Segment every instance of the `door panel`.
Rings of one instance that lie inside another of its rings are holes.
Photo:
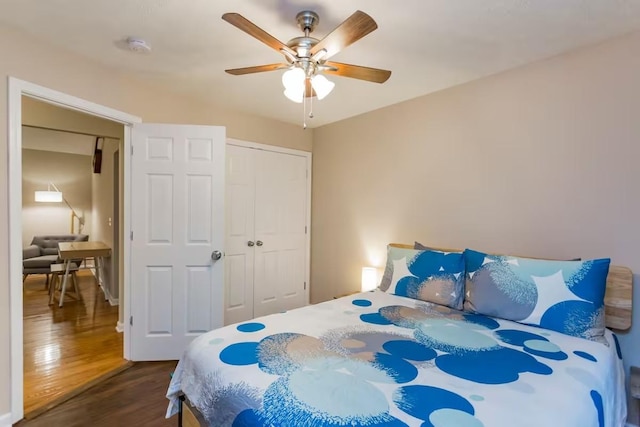
[[[307,163],[305,157],[266,151],[256,151],[256,182],[255,231],[256,241],[261,241],[264,245],[255,247],[256,267],[254,278],[254,316],[259,316],[300,307],[305,304],[306,238],[305,230],[306,220]]]
[[[173,175],[147,174],[147,182],[149,202],[146,211],[148,231],[145,235],[148,244],[171,244],[173,233]]]
[[[192,266],[187,266],[187,276],[185,281],[187,294],[186,296],[187,302],[187,324],[186,333],[189,335],[196,335],[209,331],[212,323],[211,318],[212,314],[208,306],[210,300],[211,302],[212,287],[207,285],[212,282],[211,273],[211,268]]]
[[[247,277],[246,272],[248,263],[246,254],[229,255],[228,252],[225,258],[226,265],[225,268],[226,282],[233,284],[242,284],[242,286],[231,286],[227,288],[225,297],[227,309],[237,309],[246,306],[247,302],[246,287],[244,284],[248,281],[252,283],[252,279]],[[249,308],[251,312],[248,316],[252,316],[252,308],[250,303]],[[234,323],[227,321],[225,320],[225,323]],[[250,317],[242,320],[246,320],[252,317]]]
[[[187,205],[187,244],[210,244],[212,235],[212,204],[209,200],[210,194],[212,194],[212,176],[187,175],[187,196],[188,200]]]
[[[147,297],[147,311],[148,319],[146,323],[145,335],[150,336],[163,336],[172,334],[172,329],[171,317],[164,315],[172,312],[173,278],[172,266],[147,266],[145,297]]]
[[[256,258],[254,282],[254,316],[257,317],[282,311],[281,302],[278,286],[280,267],[278,263],[279,254],[277,250],[256,248]],[[273,242],[272,238],[269,242]]]
[[[179,358],[190,341],[201,333],[223,325],[223,296],[224,262],[212,262],[211,255],[214,250],[224,251],[224,162],[225,142],[224,127],[141,124],[133,126],[132,187],[132,247],[131,304],[132,309],[131,352],[132,360],[175,360]]]
[[[254,266],[254,249],[247,243],[254,240],[254,213],[255,181],[254,158],[251,150],[230,145],[227,147],[226,162],[226,216],[227,220],[226,231],[226,253],[225,262],[227,274],[225,276],[225,324],[231,324],[254,318],[253,310],[254,290],[253,278]]]

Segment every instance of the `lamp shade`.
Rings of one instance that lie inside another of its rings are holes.
[[[41,202],[58,203],[63,201],[62,192],[56,191],[35,191],[35,202]]]
[[[283,85],[287,90],[303,88],[301,89],[304,90],[304,84],[306,77],[305,72],[300,68],[295,67],[288,70],[282,75],[282,81]]]
[[[319,74],[312,77],[311,83],[319,100],[321,100],[325,97],[332,91],[336,84],[328,80],[325,76]]]
[[[300,68],[291,68],[282,75],[282,83],[285,88],[284,93],[285,96],[292,101],[298,103],[302,103],[304,98],[305,84],[306,76],[304,71]]]
[[[304,94],[304,87],[303,85],[302,90],[292,88],[288,88],[284,90],[284,95],[289,99],[294,102],[298,103],[302,103],[303,102]]]
[[[362,275],[361,288],[362,292],[367,292],[373,290],[378,286],[377,279],[377,269],[373,267],[362,267]]]

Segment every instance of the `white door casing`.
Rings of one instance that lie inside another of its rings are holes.
[[[226,192],[225,196],[226,222],[226,237],[225,244],[226,248],[225,265],[225,324],[233,324],[253,318],[253,295],[254,249],[255,245],[253,228],[254,220],[255,175],[253,150],[232,145],[226,145]]]
[[[3,420],[10,417],[13,424],[22,419],[24,413],[23,400],[23,308],[21,215],[22,203],[22,170],[21,161],[22,139],[21,131],[22,119],[22,96],[28,96],[61,107],[83,112],[90,115],[124,124],[124,195],[127,200],[130,193],[129,160],[130,129],[132,124],[141,122],[141,118],[51,89],[9,76],[7,96],[8,127],[9,237],[10,316],[11,342],[11,413],[0,416]],[[124,326],[124,357],[129,358],[130,329]],[[124,211],[124,221],[122,226],[126,231],[129,227],[129,205],[125,203],[123,207]],[[129,280],[129,264],[125,262],[124,268],[125,287]],[[125,261],[129,259],[129,246],[125,243],[123,250]],[[125,312],[129,312],[129,302],[125,298],[121,303]]]
[[[178,360],[187,346],[196,336],[223,325],[223,296],[224,262],[211,259],[214,251],[224,252],[224,219],[225,131],[224,127],[158,124],[144,124],[133,125],[132,188],[131,323],[131,360]]]

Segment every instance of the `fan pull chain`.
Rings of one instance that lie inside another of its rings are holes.
[[[313,93],[311,93],[309,98],[310,106],[310,110],[308,118],[313,119],[314,115],[313,114]]]
[[[307,93],[303,94],[303,128],[305,131],[307,127],[306,118],[306,94]]]

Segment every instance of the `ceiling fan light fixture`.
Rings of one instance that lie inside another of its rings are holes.
[[[311,82],[313,88],[316,94],[318,99],[321,100],[327,96],[331,92],[336,84],[328,80],[324,75],[318,74],[312,77]]]
[[[284,90],[284,95],[290,100],[297,103],[302,103],[304,98],[304,85],[302,89],[303,90],[292,88],[288,88]]]
[[[355,12],[322,39],[317,39],[311,35],[320,20],[318,14],[312,11],[304,10],[295,17],[304,35],[292,38],[286,44],[277,39],[238,13],[224,13],[222,19],[271,48],[281,53],[284,57],[284,63],[269,64],[224,70],[229,74],[240,75],[287,69],[282,76],[285,96],[294,102],[303,104],[304,129],[306,126],[306,117],[313,118],[313,97],[322,100],[330,93],[336,85],[319,73],[323,72],[334,75],[379,83],[383,83],[391,76],[391,71],[374,68],[328,61],[332,56],[361,39],[378,28],[376,22],[367,14],[359,10]],[[309,105],[309,115],[306,110],[307,100]]]
[[[282,76],[282,83],[286,90],[298,91],[301,87],[303,91],[306,77],[305,72],[301,68],[295,67],[286,71]]]

